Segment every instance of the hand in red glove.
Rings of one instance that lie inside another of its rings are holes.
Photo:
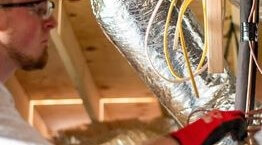
[[[244,115],[245,114],[239,111],[223,111],[216,110],[209,112],[207,115],[191,124],[180,130],[176,132],[171,133],[170,135],[175,139],[182,145],[210,145],[215,143],[225,136],[227,133],[231,133],[232,136],[234,140],[243,140],[246,136],[246,127],[247,127]]]

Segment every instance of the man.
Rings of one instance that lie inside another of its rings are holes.
[[[23,120],[15,108],[14,105],[13,99],[9,92],[4,88],[3,83],[14,73],[16,69],[32,70],[36,69],[40,69],[44,67],[46,63],[48,54],[47,55],[47,50],[49,31],[56,26],[56,22],[52,16],[52,11],[54,8],[54,3],[48,0],[0,0],[0,145],[50,145],[46,140]],[[234,124],[240,125],[245,124],[243,114],[239,112],[226,112],[218,111],[218,116],[207,117],[207,123],[205,119],[201,119],[183,129],[182,129],[167,136],[155,140],[152,144],[158,145],[163,144],[165,145],[188,144],[196,145],[206,143],[211,144],[223,137],[226,133],[236,129]],[[220,136],[216,137],[217,129],[225,127],[227,129],[222,131]],[[199,132],[199,128],[206,128],[205,130],[200,132],[200,136],[195,136],[194,132]]]
[[[52,12],[54,5],[52,2],[44,0],[0,0],[0,83],[0,145],[26,145],[30,144],[41,145],[48,145],[49,143],[23,120],[15,108],[14,105],[13,99],[7,90],[2,85],[15,71],[15,70],[20,68],[26,70],[40,69],[45,66],[47,59],[47,50],[49,31],[56,26],[56,22],[52,16]]]

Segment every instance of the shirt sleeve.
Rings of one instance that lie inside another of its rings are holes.
[[[258,145],[262,145],[262,130],[261,130],[257,132],[254,136],[255,139],[258,144]]]
[[[52,145],[45,138],[41,136],[39,132],[28,124],[21,116],[18,112],[15,107],[13,98],[7,89],[1,84],[0,85],[0,136],[0,145]]]

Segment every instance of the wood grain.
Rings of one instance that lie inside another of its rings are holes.
[[[223,48],[223,7],[224,1],[222,0],[215,0],[209,1],[211,0],[206,0],[207,11],[208,35],[208,69],[209,73],[222,73],[224,69],[224,65]]]

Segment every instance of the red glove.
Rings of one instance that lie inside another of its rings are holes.
[[[243,140],[246,136],[246,123],[243,112],[237,111],[223,111],[215,110],[210,112],[205,116],[184,128],[170,134],[173,138],[174,138],[182,145],[210,145],[215,143],[225,136],[226,134],[230,132],[234,140]]]

